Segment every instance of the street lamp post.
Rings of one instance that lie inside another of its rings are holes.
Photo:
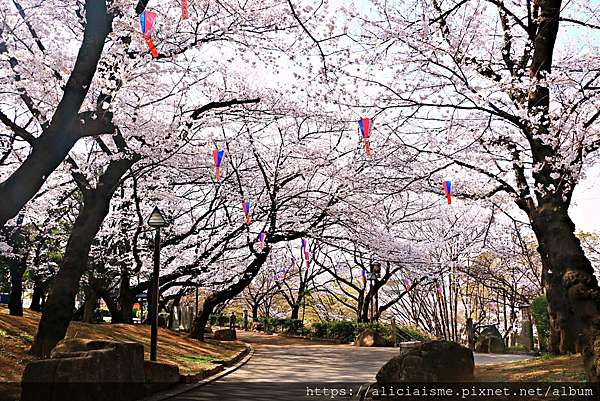
[[[159,286],[160,249],[160,229],[166,226],[167,222],[160,210],[155,205],[155,207],[148,220],[148,226],[155,228],[154,255],[154,265],[152,281],[152,303],[150,309],[152,314],[151,329],[150,361],[157,361],[157,345],[158,323],[158,308]]]

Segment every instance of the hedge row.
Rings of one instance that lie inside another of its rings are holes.
[[[321,338],[339,340],[345,342],[353,342],[360,333],[366,329],[372,329],[379,332],[387,340],[391,342],[393,337],[392,334],[392,326],[387,324],[377,323],[359,323],[355,321],[328,321],[313,324],[310,332],[311,336]],[[417,341],[426,341],[432,339],[430,335],[416,327],[403,325],[397,326],[399,339],[404,336],[408,336]]]

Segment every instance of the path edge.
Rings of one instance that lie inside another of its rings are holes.
[[[255,350],[250,344],[246,343],[247,354],[239,361],[233,365],[221,371],[194,383],[184,384],[179,384],[168,390],[162,391],[140,399],[137,401],[163,401],[193,390],[213,382],[237,370],[248,362],[254,354]]]

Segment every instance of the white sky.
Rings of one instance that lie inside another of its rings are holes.
[[[575,190],[572,204],[570,210],[570,215],[574,221],[577,230],[584,231],[600,231],[600,215],[598,205],[600,201],[600,165],[595,165],[587,171],[587,178],[580,183]]]

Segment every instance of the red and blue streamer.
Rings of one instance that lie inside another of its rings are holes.
[[[303,253],[304,251],[304,256],[306,263],[307,271],[309,268],[309,257],[310,257],[308,245],[306,240],[302,238],[301,242],[301,246]]]
[[[450,204],[451,204],[452,189],[452,184],[450,180],[446,180],[443,182],[443,186],[446,198],[447,198],[447,203]]]
[[[218,182],[220,179],[221,172],[221,168],[224,156],[225,150],[215,149],[213,151],[213,156],[215,173],[215,177]]]
[[[365,144],[365,148],[366,154],[370,156],[372,152],[370,147],[369,140],[372,121],[370,118],[361,118],[358,122],[359,126],[360,133],[361,133]]]
[[[242,204],[244,212],[246,219],[246,224],[249,225],[250,225],[250,218],[251,204],[249,200],[246,201]]]
[[[151,36],[152,31],[154,22],[157,14],[152,11],[148,10],[144,10],[139,16],[140,20],[141,30],[144,36],[144,39],[153,57],[156,58],[158,57],[158,52],[154,43]]]

